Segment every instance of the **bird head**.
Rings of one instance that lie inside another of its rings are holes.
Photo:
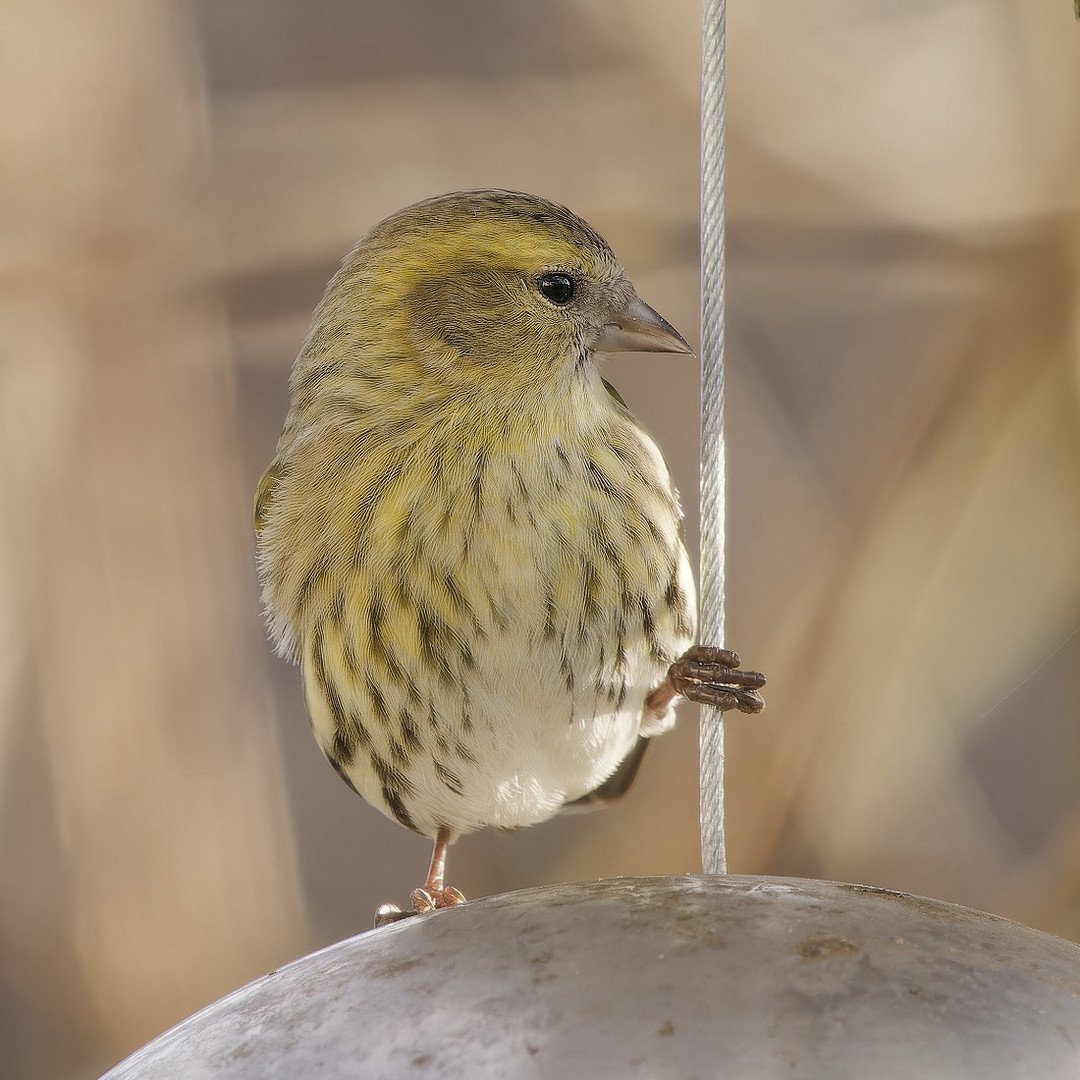
[[[560,205],[528,194],[491,190],[452,193],[413,205],[378,223],[347,257],[316,313],[307,349],[320,354],[330,344],[337,355],[347,352],[375,378],[379,367],[410,382],[436,382],[449,386],[533,385],[570,375],[590,362],[593,353],[625,351],[691,352],[682,335],[639,298],[611,248],[587,223]]]

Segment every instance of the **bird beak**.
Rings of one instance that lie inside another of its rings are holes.
[[[611,321],[603,327],[597,339],[594,350],[602,353],[625,352],[655,352],[692,353],[692,349],[679,332],[657,312],[635,295],[622,308],[613,313]]]

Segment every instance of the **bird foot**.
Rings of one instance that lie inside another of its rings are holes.
[[[766,703],[757,692],[767,681],[760,672],[740,670],[740,657],[735,652],[710,646],[700,645],[693,647],[671,665],[666,679],[675,692],[692,701],[725,711],[733,709],[747,713],[761,713]]]
[[[420,888],[413,891],[411,895],[411,901],[414,913],[424,914],[434,910],[458,905],[465,902],[466,898],[460,891],[448,885],[440,889]]]
[[[392,903],[384,903],[376,910],[373,927],[378,928],[418,915],[464,903],[466,899],[458,889],[449,886],[436,891],[425,888],[419,888],[413,891],[410,898],[412,910],[405,910]]]

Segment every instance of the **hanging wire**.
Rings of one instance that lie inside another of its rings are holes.
[[[726,0],[703,0],[701,122],[701,355],[702,370],[700,467],[701,485],[701,623],[699,641],[722,646],[724,639],[725,454],[724,449],[724,347],[725,261],[724,236],[725,36]],[[700,814],[702,865],[704,873],[721,874],[726,872],[723,789],[724,735],[721,712],[702,706],[700,737]]]

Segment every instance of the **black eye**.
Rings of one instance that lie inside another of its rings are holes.
[[[568,304],[574,297],[576,289],[576,283],[570,275],[562,272],[551,272],[543,275],[538,279],[537,284],[540,293],[552,303],[561,306]]]

